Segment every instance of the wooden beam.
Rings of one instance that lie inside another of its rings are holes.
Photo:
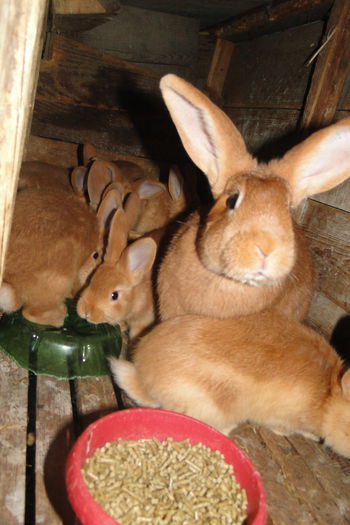
[[[0,75],[1,126],[0,143],[0,284],[2,279],[6,252],[12,217],[15,191],[26,138],[30,123],[37,79],[39,59],[43,40],[43,29],[47,6],[47,0],[11,0],[11,2],[0,2],[0,61],[2,65]]]
[[[89,30],[110,20],[120,11],[120,4],[119,0],[52,0],[51,15],[52,24],[51,27],[53,31],[69,33],[77,33],[83,31]]]
[[[268,6],[264,5],[246,12],[242,15],[235,17],[231,20],[212,28],[210,31],[215,33],[217,37],[233,41],[239,40],[245,37],[248,38],[254,34],[258,34],[269,33],[278,30],[286,29],[293,26],[317,20],[324,16],[332,4],[332,0],[273,0]]]
[[[335,0],[327,26],[324,38],[324,47],[319,54],[305,106],[301,123],[302,128],[314,127],[318,128],[329,124],[333,119],[341,96],[345,81],[350,70],[350,2],[342,0]]]
[[[216,41],[207,79],[207,88],[209,95],[215,102],[219,102],[222,97],[222,92],[230,64],[234,48],[234,44],[232,42],[219,38]]]

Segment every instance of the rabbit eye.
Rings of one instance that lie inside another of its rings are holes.
[[[92,256],[94,259],[98,259],[99,255],[99,253],[98,252],[94,252]]]
[[[113,291],[111,295],[111,299],[114,301],[118,299],[119,295],[118,291]]]
[[[230,195],[227,200],[226,202],[227,208],[232,210],[235,208],[237,201],[239,197],[239,193],[235,193],[231,195]]]

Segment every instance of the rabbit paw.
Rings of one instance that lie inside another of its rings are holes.
[[[27,307],[23,309],[23,316],[28,320],[34,323],[46,325],[50,325],[56,327],[60,327],[64,324],[64,319],[67,313],[66,305],[62,304],[51,309],[47,309],[36,307]]]

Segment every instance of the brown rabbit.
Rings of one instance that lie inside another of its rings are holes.
[[[112,210],[118,205],[112,192],[101,204],[97,214],[84,202],[71,191],[59,190],[57,186],[52,189],[46,188],[38,189],[28,188],[17,193],[14,214],[7,255],[3,282],[0,288],[0,309],[9,313],[23,307],[23,316],[32,322],[56,326],[62,326],[66,313],[65,298],[74,296],[97,263],[103,242],[104,228]]]
[[[118,324],[128,323],[130,340],[137,336],[154,321],[154,315],[153,296],[151,278],[151,269],[155,258],[157,246],[156,242],[150,237],[141,238],[127,246],[128,234],[137,214],[138,200],[137,193],[131,193],[128,197],[125,207],[125,212],[121,207],[117,210],[111,222],[106,251],[103,262],[94,273],[88,285],[83,291],[77,305],[78,314],[90,322],[95,323],[103,323]]]
[[[241,135],[230,119],[199,90],[175,75],[165,75],[160,85],[164,99],[187,152],[195,163],[207,176],[215,202],[208,214],[192,213],[173,238],[161,263],[157,279],[157,291],[159,298],[159,315],[162,320],[188,313],[224,318],[257,312],[272,306],[297,319],[302,319],[307,312],[313,287],[312,266],[306,242],[300,229],[294,224],[291,213],[304,197],[332,188],[347,178],[350,171],[350,119],[346,119],[315,133],[285,154],[281,159],[272,161],[268,164],[259,164],[248,152]]]
[[[297,433],[316,439],[323,438],[327,444],[340,454],[350,457],[350,370],[346,370],[335,350],[319,335],[311,329],[288,317],[272,312],[263,312],[258,314],[230,319],[215,319],[192,315],[182,316],[168,320],[156,326],[140,340],[134,349],[133,362],[110,359],[111,369],[118,384],[137,404],[152,407],[158,407],[183,413],[201,420],[227,434],[239,424],[248,421],[268,427],[272,430],[285,435]]]
[[[69,169],[62,167],[39,161],[24,161],[21,166],[21,168],[18,183],[18,190],[22,191],[26,189],[54,189],[54,188],[65,191],[72,191],[70,183],[70,178]]]
[[[168,181],[167,186],[161,182],[149,179],[143,179],[133,182],[131,186],[135,192],[137,192],[141,200],[139,213],[133,228],[133,232],[142,235],[165,226],[175,217],[179,214],[184,211],[186,203],[183,188],[183,180],[179,170],[176,166],[172,166],[169,171]]]

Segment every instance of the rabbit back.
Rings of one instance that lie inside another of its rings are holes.
[[[342,364],[336,353],[324,339],[312,330],[286,317],[273,313],[266,313],[233,319],[212,319],[199,316],[183,316],[169,320],[157,326],[134,347],[133,362],[141,385],[146,394],[147,403],[151,399],[155,406],[184,413],[202,420],[226,433],[240,423],[246,421],[258,423],[284,434],[297,432],[309,436],[320,436],[324,434],[323,427],[324,412],[332,385],[339,376]],[[123,370],[118,370],[118,361],[113,361],[112,369],[119,384],[132,397],[132,390],[128,390],[127,378],[124,384]],[[350,402],[347,411],[350,425]],[[138,402],[142,404],[142,398],[139,394]]]
[[[21,305],[28,307],[43,309],[59,303],[76,292],[78,272],[80,268],[98,244],[99,230],[94,212],[84,203],[72,193],[56,191],[28,189],[18,193],[15,204],[14,214],[5,267],[4,281],[12,286]]]

